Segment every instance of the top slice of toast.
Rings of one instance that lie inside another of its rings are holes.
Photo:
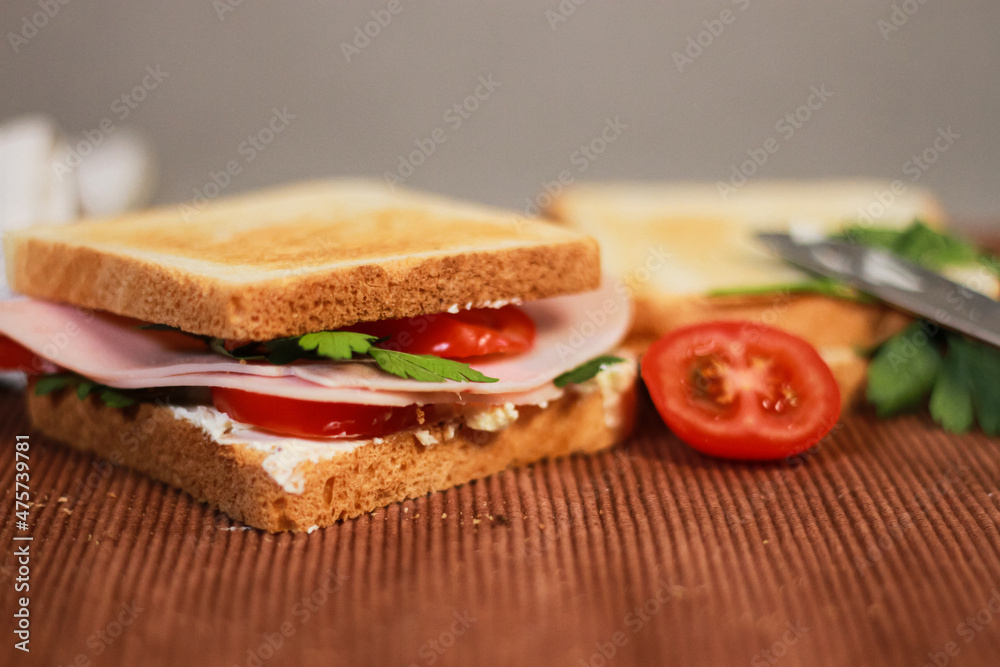
[[[826,236],[852,224],[902,228],[918,217],[933,227],[943,226],[944,214],[934,197],[920,188],[895,183],[866,180],[751,181],[738,189],[721,190],[712,183],[584,183],[571,185],[550,207],[547,214],[572,228],[597,238],[607,272],[621,277],[634,288],[662,295],[693,296],[731,288],[752,288],[801,281],[804,274],[778,260],[754,236],[760,231],[789,231]]]
[[[400,189],[395,191],[371,181],[343,180],[309,183],[211,202],[198,209],[189,204],[64,226],[40,226],[6,236],[8,278],[13,290],[28,295],[175,326],[189,332],[233,339],[264,340],[338,328],[358,322],[419,315],[597,289],[600,279],[599,253],[595,240],[550,224],[525,219],[508,212]]]

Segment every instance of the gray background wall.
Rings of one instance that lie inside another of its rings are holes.
[[[1000,3],[987,0],[788,2],[733,0],[659,2],[529,1],[400,3],[396,15],[348,59],[343,50],[387,2],[263,2],[231,0],[148,3],[122,0],[69,0],[32,36],[14,48],[12,38],[39,8],[36,2],[10,1],[0,4],[0,119],[31,110],[49,112],[71,133],[96,128],[104,117],[149,133],[161,158],[160,202],[184,201],[233,159],[241,168],[225,191],[231,193],[288,180],[343,174],[384,175],[438,127],[445,139],[405,183],[519,208],[566,168],[578,179],[723,179],[771,136],[780,146],[753,178],[858,175],[905,179],[906,162],[932,146],[939,129],[951,128],[960,137],[917,181],[935,190],[956,218],[1000,220],[1000,37]],[[629,127],[580,173],[572,155],[614,117]],[[777,131],[777,121],[806,101],[814,85],[833,93],[790,138]],[[266,126],[275,107],[295,116],[252,162],[240,143]],[[476,90],[478,77],[491,77],[501,85],[458,127],[448,109]],[[116,100],[142,82],[148,65],[168,74],[123,121]],[[680,71],[674,57],[705,29],[708,20],[719,35],[702,34],[703,51]],[[896,5],[898,30],[882,34]],[[552,16],[561,6],[568,17],[557,23]],[[712,23],[726,9],[730,24]]]

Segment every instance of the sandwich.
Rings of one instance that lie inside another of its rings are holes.
[[[834,373],[845,406],[857,401],[864,391],[868,352],[882,341],[906,327],[909,318],[880,304],[864,301],[843,287],[815,280],[771,254],[754,236],[760,231],[783,231],[807,237],[829,236],[850,229],[904,230],[916,219],[933,229],[944,226],[944,211],[927,191],[874,181],[750,182],[735,192],[721,192],[710,183],[644,183],[575,184],[567,188],[546,211],[550,218],[599,240],[606,270],[624,284],[635,301],[635,315],[626,346],[640,353],[653,341],[678,327],[713,320],[744,320],[781,328],[810,342]]]
[[[270,531],[305,531],[537,460],[609,448],[627,435],[634,418],[635,358],[615,351],[627,332],[632,311],[626,293],[601,277],[598,247],[592,238],[543,222],[518,218],[502,211],[362,181],[346,180],[305,184],[211,202],[193,215],[175,206],[66,226],[40,226],[10,234],[4,241],[9,280],[18,297],[0,303],[1,365],[28,371],[27,406],[34,425],[43,435],[163,481],[251,526]]]

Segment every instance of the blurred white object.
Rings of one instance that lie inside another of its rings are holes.
[[[112,215],[147,204],[154,194],[156,175],[155,156],[149,143],[138,133],[127,128],[114,128],[100,135],[101,140],[95,144],[90,136],[79,138],[75,144],[67,140],[53,120],[43,115],[26,115],[0,124],[0,235],[38,223],[66,223],[84,216],[101,216]],[[4,257],[0,251],[0,299],[11,295],[7,282]]]
[[[91,217],[109,216],[147,204],[153,196],[156,182],[156,166],[153,150],[149,142],[138,132],[126,128],[109,135],[90,155],[85,158],[76,170],[80,203],[86,216]]]
[[[23,116],[0,126],[0,227],[5,232],[23,228],[41,220],[64,222],[77,217],[76,179],[53,177],[53,163],[67,148],[53,122],[44,116]]]

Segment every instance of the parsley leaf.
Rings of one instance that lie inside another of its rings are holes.
[[[603,355],[588,361],[567,372],[556,377],[553,381],[557,387],[562,388],[570,384],[579,384],[592,378],[607,367],[614,364],[624,362],[623,358],[607,355]]]
[[[956,345],[953,339],[944,357],[940,370],[930,395],[929,408],[932,418],[946,430],[955,433],[966,433],[975,423],[971,385],[966,362]]]
[[[402,378],[428,382],[443,382],[447,380],[490,383],[499,381],[473,369],[467,364],[430,355],[416,355],[374,347],[379,339],[373,335],[341,331],[322,331],[301,336],[273,340],[263,344],[265,354],[237,358],[265,360],[270,363],[281,365],[300,359],[328,359],[336,361],[348,361],[359,355],[370,357],[381,370]],[[231,357],[252,346],[227,352]]]
[[[336,360],[344,360],[351,359],[354,353],[361,354],[369,354],[377,337],[371,335],[351,332],[336,332],[325,331],[316,333],[311,333],[298,338],[298,344],[303,350],[311,351],[315,350],[320,356]]]
[[[73,373],[42,375],[35,383],[35,394],[40,396],[50,394],[71,387],[75,387],[75,393],[80,400],[84,400],[94,392],[107,407],[117,408],[128,407],[136,402],[130,391],[110,387],[96,383],[88,379]]]
[[[935,383],[941,363],[941,356],[934,340],[924,329],[927,325],[921,322],[915,322],[900,334],[890,339],[878,349],[869,366],[866,398],[876,406],[879,416],[885,417],[919,407]]]
[[[869,367],[867,399],[874,404],[881,417],[918,407],[930,396],[928,405],[932,418],[948,432],[964,433],[977,424],[986,435],[1000,435],[1000,384],[996,380],[1000,375],[1000,350],[951,331],[936,332],[935,325],[921,321],[913,324],[905,331],[890,339],[877,351]]]
[[[497,382],[498,378],[491,378],[463,363],[430,355],[417,355],[371,347],[368,353],[382,370],[397,376],[428,382],[442,382],[446,380],[479,382],[488,383]]]
[[[967,372],[976,418],[982,431],[989,435],[1000,435],[1000,384],[997,380],[1000,376],[1000,350],[979,342],[954,334],[949,339],[949,344],[959,355],[964,368]]]
[[[840,282],[830,278],[822,277],[814,277],[795,282],[753,286],[749,287],[731,287],[714,289],[708,292],[708,296],[713,297],[742,296],[773,296],[784,293],[789,294],[818,294],[831,297],[862,302],[870,302],[871,298]]]
[[[114,408],[122,408],[130,406],[136,403],[136,399],[126,393],[119,390],[106,387],[100,388],[99,398],[106,406]]]
[[[37,381],[35,387],[35,394],[40,396],[50,394],[63,389],[69,386],[71,377],[67,374],[52,374],[41,376]]]
[[[980,252],[976,246],[953,235],[940,232],[932,229],[919,220],[915,220],[909,227],[901,230],[856,226],[846,228],[841,234],[833,237],[871,247],[880,247],[931,270],[939,271],[946,267],[981,264],[995,271],[995,261],[988,255]]]
[[[83,400],[89,396],[95,388],[95,383],[81,378],[77,383],[76,390],[77,397],[81,400]]]

